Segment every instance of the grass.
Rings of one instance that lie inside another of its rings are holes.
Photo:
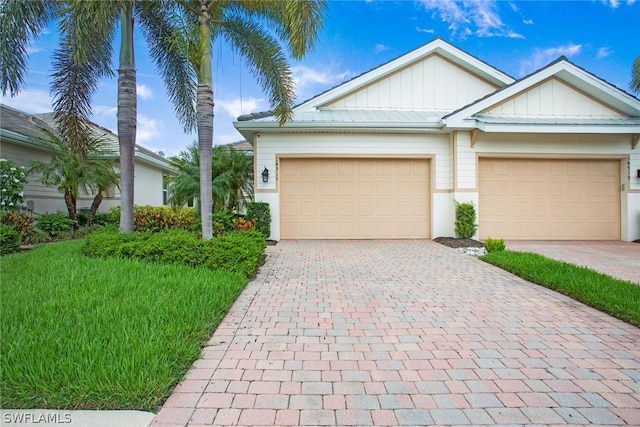
[[[112,409],[156,410],[199,356],[201,349],[246,284],[246,280],[241,274],[186,267],[153,264],[121,259],[89,259],[81,254],[82,240],[42,245],[28,252],[0,258],[2,277],[0,288],[0,316],[1,356],[0,387],[1,405],[5,408]]]
[[[587,268],[564,262],[551,259],[535,253],[509,251],[491,252],[482,257],[482,260],[499,267],[527,280],[559,292],[629,323],[640,326],[640,286],[631,282],[614,278]]]

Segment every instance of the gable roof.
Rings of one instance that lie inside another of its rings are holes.
[[[448,128],[478,128],[482,130],[500,131],[500,129],[509,130],[513,125],[534,124],[545,126],[552,126],[556,125],[565,126],[582,127],[581,132],[590,132],[600,126],[608,127],[608,132],[621,133],[635,133],[640,132],[640,100],[580,67],[572,63],[565,57],[561,57],[546,66],[529,75],[443,117],[443,121]],[[488,113],[487,110],[528,91],[550,79],[557,79],[585,95],[604,105],[610,109],[619,112],[618,117],[596,117],[585,119],[577,117],[502,117]],[[544,130],[538,126],[537,131]]]

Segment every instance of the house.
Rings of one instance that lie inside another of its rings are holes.
[[[439,38],[294,107],[292,120],[281,127],[270,112],[242,115],[234,125],[245,138],[253,143],[256,175],[255,198],[270,204],[272,215],[272,239],[394,239],[431,238],[454,235],[455,201],[475,203],[478,211],[478,238],[533,239],[633,240],[640,237],[640,101],[562,57],[518,81]],[[264,168],[269,172],[265,182],[259,177]]]
[[[52,113],[38,114],[29,114],[4,105],[0,105],[0,157],[9,159],[28,168],[30,160],[40,160],[47,163],[52,157],[46,143],[46,135],[41,131],[42,127],[53,132],[55,125]],[[165,158],[137,145],[135,153],[135,165],[134,200],[135,204],[161,206],[166,204],[167,189],[166,176],[173,176],[176,172]],[[25,190],[25,200],[30,210],[36,213],[67,211],[62,195],[55,188],[45,186],[38,182],[37,176],[31,175]],[[105,140],[112,148],[116,171],[119,167],[118,158],[118,137],[107,129],[92,123],[94,136]],[[104,211],[120,205],[120,193],[115,187],[103,200],[100,210]],[[81,192],[78,201],[78,209],[89,208],[94,196]]]

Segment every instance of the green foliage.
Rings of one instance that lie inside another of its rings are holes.
[[[503,239],[493,239],[489,237],[485,240],[484,247],[488,253],[502,251],[504,251],[506,247]]]
[[[233,229],[233,223],[234,215],[226,211],[215,211],[212,215],[212,220],[214,224],[217,223],[223,227],[223,231],[229,231]]]
[[[200,355],[202,348],[247,283],[240,274],[179,266],[144,263],[135,260],[86,258],[81,252],[84,241],[71,241],[39,246],[25,253],[2,258],[1,292],[4,297],[0,299],[2,345],[0,350],[1,372],[2,408],[116,409],[156,410],[169,395]]]
[[[256,219],[256,229],[264,235],[265,239],[269,237],[271,233],[270,227],[271,225],[271,221],[270,204],[263,202],[252,202],[247,205],[247,212],[246,217],[250,219]]]
[[[0,157],[0,210],[16,210],[24,201],[24,187],[28,181],[26,177],[25,168],[11,161]]]
[[[471,202],[461,203],[457,201],[454,201],[455,205],[455,213],[456,217],[455,226],[455,231],[459,238],[472,238],[477,230],[475,205]]]
[[[22,242],[26,244],[33,243],[34,239],[38,234],[34,227],[33,220],[29,213],[21,212],[9,211],[11,212],[0,212],[0,223],[12,226],[15,231],[18,232],[21,237]]]
[[[2,256],[17,252],[19,251],[21,242],[21,235],[11,226],[3,224],[0,224],[0,256]]]
[[[75,222],[65,214],[59,213],[45,213],[43,214],[39,214],[36,219],[36,226],[42,231],[46,233],[51,237],[57,237],[69,233],[73,230]]]
[[[262,258],[266,244],[261,234],[254,231],[230,232],[217,236],[210,240],[201,239],[194,234],[183,230],[166,230],[155,233],[146,232],[120,233],[115,229],[105,228],[95,232],[88,237],[83,252],[89,257],[118,257],[134,259],[149,262],[184,265],[195,267],[205,267],[212,270],[224,270],[240,273],[247,277],[251,276],[254,272]]]
[[[193,229],[196,219],[196,212],[194,208],[182,207],[170,207],[164,206],[160,207],[150,206],[136,206],[134,209],[134,230],[143,232],[148,231],[153,231],[155,232],[170,229],[176,229],[189,230]]]
[[[484,261],[497,266],[527,280],[567,295],[583,303],[600,310],[627,322],[640,326],[640,286],[631,282],[620,280],[587,268],[548,258],[539,254],[506,250],[490,253],[480,258]]]
[[[266,243],[262,234],[256,231],[234,231],[217,236],[207,242],[205,246],[204,259],[206,266],[213,270],[224,270],[242,273],[246,277],[252,276],[262,259],[266,247]]]

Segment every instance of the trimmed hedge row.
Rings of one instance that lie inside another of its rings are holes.
[[[165,230],[157,233],[143,232],[121,233],[111,228],[104,228],[95,232],[87,238],[87,242],[83,249],[84,254],[90,257],[115,257],[130,258],[148,262],[183,265],[207,268],[211,270],[224,270],[240,273],[247,277],[252,276],[263,257],[266,243],[262,234],[255,231],[240,231],[230,232],[216,236],[210,240],[201,239],[194,234],[183,230]]]

